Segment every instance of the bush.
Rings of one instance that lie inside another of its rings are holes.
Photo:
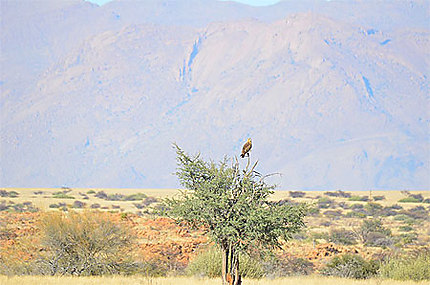
[[[374,196],[373,199],[374,201],[378,201],[385,200],[385,196],[381,196],[383,195],[379,196]]]
[[[131,236],[124,227],[109,220],[108,216],[100,213],[90,212],[85,212],[81,214],[73,212],[66,215],[59,213],[50,213],[45,216],[42,221],[43,244],[47,250],[37,261],[38,269],[38,273],[44,275],[97,275],[121,273],[131,273],[137,269],[137,265],[131,261],[129,254],[131,246]]]
[[[340,190],[339,190],[335,192],[325,192],[324,195],[332,197],[351,198],[351,194]]]
[[[347,199],[350,201],[363,201],[365,202],[369,201],[369,200],[368,196],[352,196]]]
[[[430,280],[430,249],[429,248],[425,249],[422,249],[411,254],[410,253],[400,256],[395,257],[382,264],[380,269],[380,273],[382,277],[389,278],[397,280],[412,280],[417,281]]]
[[[343,216],[342,215],[342,214],[340,210],[328,210],[324,212],[324,214],[325,216],[330,218],[335,219],[335,218],[338,219]]]
[[[221,251],[214,247],[212,247],[207,250],[200,253],[195,258],[191,260],[186,270],[189,275],[202,276],[213,278],[221,276],[222,262]],[[239,270],[241,275],[246,278],[260,278],[264,277],[265,273],[261,262],[246,255],[240,255],[239,261],[240,265],[240,269]]]
[[[334,201],[326,197],[321,197],[320,199],[319,197],[317,204],[320,209],[334,208],[335,203],[334,202]]]
[[[331,230],[329,236],[329,241],[337,244],[348,245],[352,245],[357,243],[356,240],[356,235],[354,232],[347,230],[339,230],[333,229],[335,230]]]
[[[305,197],[306,193],[305,192],[297,191],[290,191],[289,193],[290,197],[295,198],[300,198]]]
[[[15,198],[19,196],[19,193],[15,191],[7,191],[2,189],[1,191],[0,189],[0,197],[4,197]]]
[[[391,235],[391,231],[383,226],[380,219],[374,219],[370,220],[364,220],[359,232],[361,237],[363,241],[366,246],[375,246],[384,247],[392,245],[393,243],[392,239],[390,239]]]
[[[409,232],[411,233],[406,233],[400,234],[399,239],[400,239],[398,244],[395,245],[401,246],[411,244],[418,240],[418,234],[415,232]]]
[[[53,196],[53,198],[64,199],[75,199],[74,197],[66,194],[67,193],[61,192],[57,192],[52,194]]]
[[[405,203],[419,203],[423,200],[420,200],[411,196],[408,196],[410,197],[400,199],[398,202]]]
[[[100,192],[97,192],[94,196],[101,199],[105,199],[109,196],[103,191],[98,191]]]
[[[92,204],[90,207],[93,209],[98,209],[102,206],[100,204],[96,203]]]
[[[87,194],[94,194],[97,192],[94,190],[91,190],[87,191]]]
[[[381,214],[383,207],[383,206],[377,203],[369,202],[365,205],[364,204],[364,209],[367,211],[368,215],[375,216],[379,216]]]
[[[85,207],[86,203],[79,201],[74,201],[73,206],[72,204],[72,208],[78,208],[80,209]]]
[[[322,274],[328,276],[334,276],[346,278],[365,279],[375,276],[378,272],[379,264],[375,261],[366,261],[361,257],[357,255],[352,255],[348,254],[340,257],[334,257],[326,266],[322,271]]]

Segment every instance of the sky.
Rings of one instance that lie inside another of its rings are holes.
[[[246,4],[253,6],[267,6],[275,4],[281,1],[279,0],[231,0],[231,1],[238,2]],[[99,5],[102,5],[112,1],[113,0],[87,0],[87,1],[95,3]],[[219,0],[222,1],[228,1],[230,0]]]

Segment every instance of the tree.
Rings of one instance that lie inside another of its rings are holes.
[[[185,189],[178,198],[169,198],[164,201],[166,210],[165,214],[177,221],[195,227],[205,227],[208,231],[210,237],[220,248],[222,252],[222,276],[223,284],[241,284],[241,277],[239,273],[239,255],[243,253],[258,249],[269,249],[281,246],[280,241],[290,239],[292,234],[299,231],[304,225],[304,217],[309,207],[304,204],[285,204],[268,201],[269,195],[273,193],[274,186],[267,184],[265,180],[269,175],[262,175],[255,170],[258,161],[251,166],[251,161],[249,157],[245,169],[240,169],[240,165],[237,159],[224,159],[218,163],[204,161],[199,154],[194,156],[189,155],[175,144],[178,166],[176,174],[181,184]]]

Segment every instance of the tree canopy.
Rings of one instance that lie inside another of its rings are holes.
[[[255,170],[258,162],[251,164],[251,160],[248,156],[246,167],[242,170],[237,158],[231,159],[225,158],[220,162],[204,161],[199,154],[191,156],[175,144],[178,166],[176,174],[184,189],[179,197],[164,200],[167,210],[166,214],[175,220],[196,227],[206,227],[211,238],[221,249],[223,253],[223,283],[231,281],[235,284],[240,284],[240,276],[238,275],[239,261],[238,257],[240,253],[248,252],[255,249],[264,249],[280,247],[281,240],[289,240],[292,234],[304,227],[304,217],[308,209],[307,205],[271,202],[268,198],[273,192],[274,186],[266,183],[266,178],[270,175],[263,175]]]

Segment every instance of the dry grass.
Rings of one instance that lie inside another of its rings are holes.
[[[0,276],[0,284],[11,285],[55,285],[53,284],[70,285],[78,284],[87,285],[94,285],[98,284],[111,285],[135,285],[133,284],[146,285],[221,285],[221,279],[188,278],[184,277],[156,278],[138,277],[42,277],[38,276],[12,277]],[[299,284],[308,285],[413,285],[428,284],[428,282],[399,281],[374,279],[366,280],[358,280],[338,278],[320,277],[311,276],[309,277],[293,277],[277,279],[244,280],[242,285],[294,285]]]
[[[60,203],[72,204],[77,200],[84,202],[89,206],[95,202],[112,210],[112,205],[119,205],[122,211],[131,212],[137,212],[137,208],[132,204],[136,201],[108,201],[94,197],[94,194],[88,195],[89,199],[85,201],[79,193],[86,193],[90,190],[98,191],[103,191],[108,194],[119,194],[128,195],[138,193],[143,193],[150,197],[161,198],[172,197],[179,194],[179,189],[131,189],[103,188],[73,188],[67,195],[73,196],[76,199],[60,199],[51,197],[53,193],[64,190],[59,188],[2,188],[6,190],[19,192],[19,196],[15,198],[5,198],[5,199],[16,202],[30,201],[37,207],[43,210],[50,210],[49,204]],[[378,203],[384,206],[392,205],[397,203],[402,205],[406,209],[415,207],[421,203],[398,203],[398,200],[406,197],[399,191],[372,191],[372,196],[385,196],[386,200],[378,201]],[[310,202],[316,201],[316,196],[324,196],[324,191],[306,191],[306,197],[293,199],[297,201]],[[281,191],[275,191],[270,200],[278,200],[290,198],[289,191]],[[354,195],[363,196],[369,196],[369,191],[345,191]],[[360,203],[364,204],[367,202],[352,202],[345,198],[337,198],[329,197],[339,202],[343,201],[349,204]],[[430,191],[411,191],[412,194],[421,194],[426,198],[430,198]],[[39,195],[33,194],[37,191],[43,191],[43,194]]]

